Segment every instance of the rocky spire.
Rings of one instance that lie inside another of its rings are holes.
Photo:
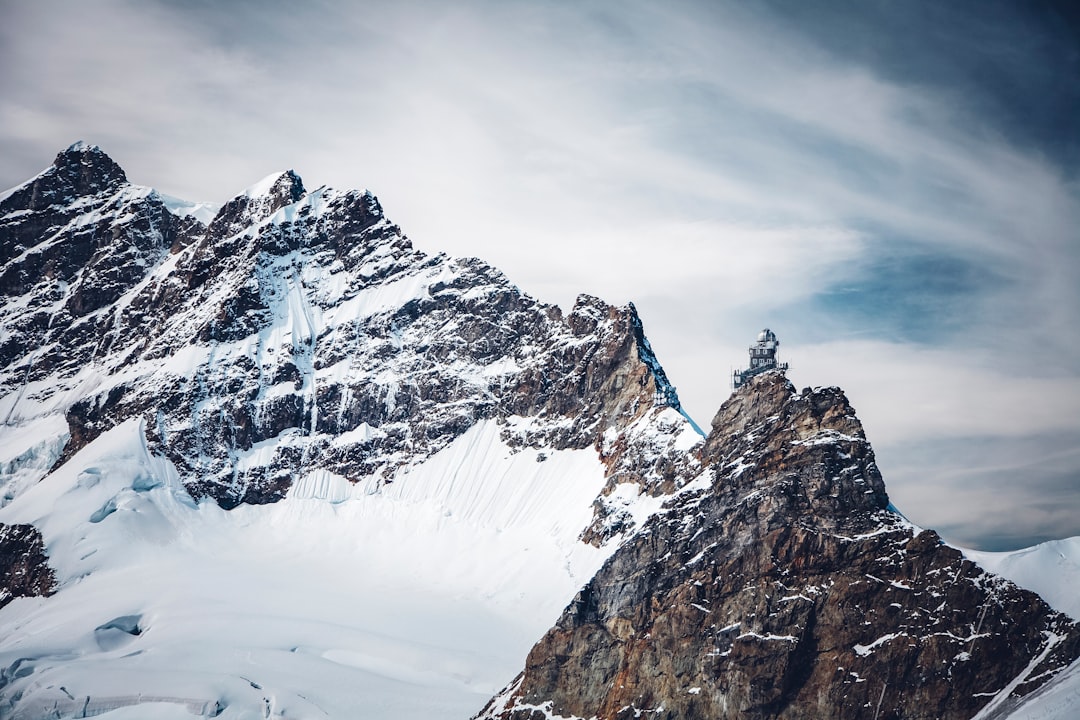
[[[129,184],[123,170],[99,147],[78,142],[58,154],[53,164],[15,190],[0,203],[0,297],[5,303],[5,334],[0,340],[0,367],[22,366],[19,377],[30,379],[31,370],[47,370],[48,361],[38,363],[42,347],[54,347],[61,363],[69,356],[77,366],[85,363],[75,359],[74,346],[84,342],[108,350],[92,325],[79,324],[61,340],[72,319],[85,316],[117,300],[125,291],[138,284],[180,238],[185,227],[198,224],[173,216],[153,190]]]
[[[529,654],[524,672],[477,717],[522,720],[535,717],[626,718],[914,718],[971,717],[989,702],[1003,708],[1041,686],[1080,655],[1080,627],[1032,594],[979,569],[929,531],[919,530],[888,510],[884,486],[860,424],[843,393],[834,388],[797,391],[775,370],[750,379],[719,411],[699,457],[707,470],[682,490],[608,561]]]

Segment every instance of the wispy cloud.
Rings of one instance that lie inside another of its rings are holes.
[[[745,346],[762,325],[774,325],[802,383],[844,385],[902,485],[923,462],[910,448],[943,436],[972,448],[981,438],[1006,436],[1054,447],[1080,418],[1080,240],[1080,199],[1075,170],[1044,151],[1048,143],[1023,142],[1019,123],[986,112],[1001,105],[1002,85],[984,94],[956,68],[977,67],[977,53],[991,53],[990,66],[1025,62],[1014,48],[1046,48],[1030,39],[1031,23],[977,28],[981,43],[938,43],[905,73],[894,71],[902,47],[885,26],[837,24],[818,33],[785,4],[497,2],[240,3],[140,2],[4,4],[0,36],[0,185],[9,186],[36,172],[56,151],[78,137],[100,143],[140,182],[189,199],[223,200],[266,172],[293,166],[310,185],[369,186],[420,248],[484,257],[530,293],[566,305],[580,291],[637,303],[657,349],[693,415],[706,420],[726,394],[729,369],[745,361]],[[977,454],[963,461],[940,457],[941,493],[978,493],[956,473],[980,472]],[[914,518],[939,502],[928,485],[906,509]],[[994,531],[959,503],[955,522]],[[911,11],[903,42],[918,49],[919,18]],[[956,14],[939,12],[929,34],[939,36]],[[1009,77],[1042,77],[1048,71],[1019,69]],[[1080,487],[1080,462],[1068,474]]]

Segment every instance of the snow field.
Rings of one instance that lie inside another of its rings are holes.
[[[1029,548],[1004,552],[977,551],[964,548],[957,548],[971,560],[990,572],[1003,576],[1020,586],[1036,592],[1051,606],[1075,619],[1080,619],[1080,536],[1042,543]]]
[[[63,467],[0,510],[0,522],[33,522],[42,530],[61,588],[53,598],[17,599],[0,612],[0,667],[28,672],[0,690],[0,703],[20,692],[19,714],[79,705],[89,697],[103,708],[144,697],[175,699],[107,711],[102,717],[176,718],[187,712],[177,702],[223,704],[222,718],[303,717],[378,718],[469,717],[519,669],[528,650],[608,554],[575,539],[591,517],[591,503],[604,484],[603,469],[593,451],[546,452],[542,462],[534,450],[513,451],[501,442],[496,422],[480,423],[426,463],[409,469],[384,488],[353,486],[327,473],[302,479],[285,500],[271,506],[242,506],[228,513],[210,503],[194,504],[167,463],[147,454],[139,422],[131,421],[103,434]]]

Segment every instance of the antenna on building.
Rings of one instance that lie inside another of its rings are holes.
[[[735,370],[732,377],[733,388],[738,390],[749,378],[770,370],[787,371],[788,363],[778,363],[778,352],[779,342],[775,334],[769,329],[765,327],[759,334],[755,343],[749,347],[750,364],[746,370]]]

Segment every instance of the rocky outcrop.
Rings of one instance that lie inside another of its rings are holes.
[[[722,406],[698,455],[701,464],[666,506],[612,556],[530,653],[523,673],[477,716],[502,719],[577,718],[970,718],[987,705],[1002,709],[1046,683],[1080,655],[1080,628],[1070,619],[1051,610],[1040,598],[978,568],[929,531],[919,530],[888,509],[888,498],[870,446],[846,397],[835,388],[798,392],[776,371],[753,379]]]
[[[19,524],[13,525],[0,523],[0,609],[16,597],[48,596],[53,593],[56,583],[53,571],[49,566],[40,532],[31,525]]]

